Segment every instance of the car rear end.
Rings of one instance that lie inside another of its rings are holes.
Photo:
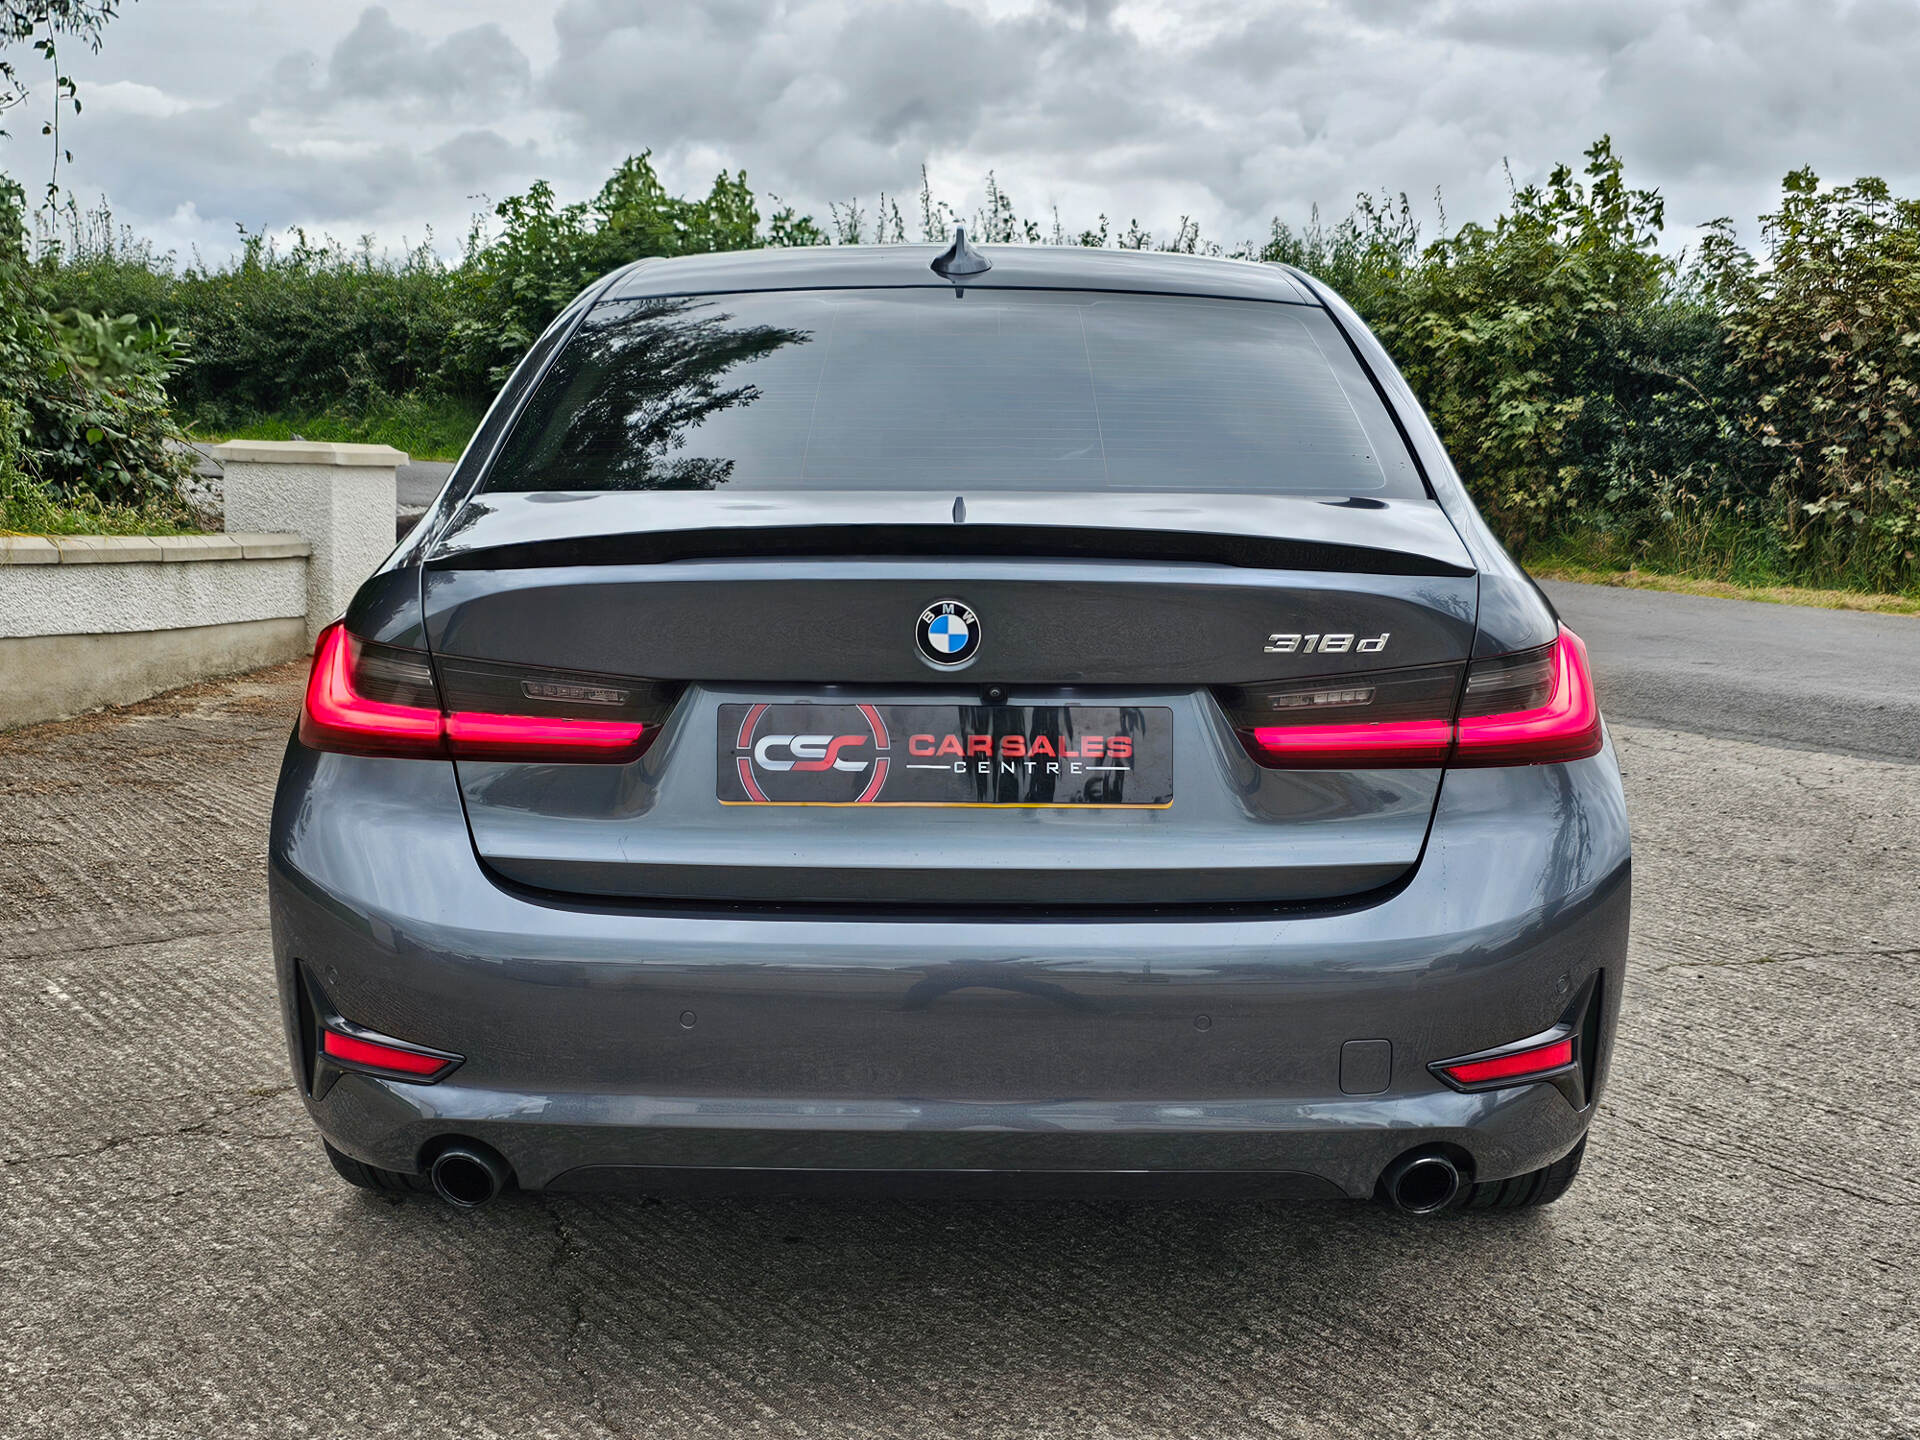
[[[332,1148],[371,1174],[418,1176],[452,1154],[530,1189],[776,1176],[791,1184],[910,1179],[942,1190],[1059,1177],[1159,1184],[1205,1176],[1287,1194],[1362,1196],[1453,1174],[1445,1202],[1576,1155],[1602,1081],[1624,956],[1628,895],[1625,814],[1581,647],[1493,544],[1456,513],[1366,337],[1301,279],[1193,264],[1130,291],[1000,251],[991,274],[948,286],[907,250],[871,263],[890,283],[785,285],[775,260],[742,265],[705,293],[700,271],[653,266],[585,298],[517,374],[435,512],[323,639],[274,812],[272,910],[290,1043],[312,1114]]]

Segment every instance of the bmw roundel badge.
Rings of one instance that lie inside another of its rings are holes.
[[[973,611],[957,600],[940,600],[926,607],[919,615],[916,628],[917,641],[922,655],[929,663],[942,668],[958,668],[970,662],[979,650],[981,627]]]

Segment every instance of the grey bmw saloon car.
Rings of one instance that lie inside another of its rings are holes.
[[[1404,380],[1355,313],[1318,281],[1284,267],[1170,255],[972,245],[794,250],[639,261],[579,295],[514,371],[432,509],[321,638],[272,815],[270,909],[287,1038],[307,1108],[346,1181],[479,1204],[503,1189],[908,1183],[941,1193],[1073,1182],[1162,1190],[1201,1180],[1285,1196],[1380,1197],[1409,1212],[1544,1205],[1578,1171],[1620,1009],[1629,915],[1629,838],[1621,786],[1582,646],[1483,524]]]

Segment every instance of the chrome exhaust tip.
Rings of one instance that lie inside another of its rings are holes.
[[[1429,1215],[1445,1210],[1459,1198],[1466,1182],[1458,1166],[1443,1152],[1436,1150],[1412,1151],[1396,1159],[1383,1173],[1381,1187],[1387,1199],[1401,1212],[1410,1215]]]
[[[429,1176],[435,1193],[451,1207],[473,1210],[492,1201],[512,1180],[510,1167],[496,1152],[475,1142],[459,1141],[447,1146],[436,1155],[429,1168]]]

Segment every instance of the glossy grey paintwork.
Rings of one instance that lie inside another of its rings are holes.
[[[308,963],[336,1005],[360,1023],[469,1057],[451,1080],[429,1088],[346,1075],[308,1107],[335,1145],[381,1167],[415,1169],[422,1145],[455,1132],[495,1144],[530,1187],[592,1165],[1262,1170],[1315,1175],[1351,1195],[1366,1195],[1391,1157],[1429,1140],[1461,1144],[1486,1179],[1537,1168],[1575,1145],[1589,1120],[1549,1085],[1463,1096],[1434,1081],[1425,1062],[1506,1042],[1550,1026],[1596,970],[1607,971],[1602,1068],[1626,957],[1629,864],[1626,819],[1611,751],[1575,764],[1449,773],[1422,864],[1400,888],[1361,905],[1228,918],[967,919],[948,913],[781,912],[774,907],[635,907],[542,901],[489,879],[468,842],[451,764],[318,755],[293,742],[275,809],[271,849],[272,924],[292,1042],[291,965]],[[1380,1096],[1343,1096],[1336,1077],[1341,1043],[1383,1037],[1395,1046],[1392,1087]]]
[[[435,652],[652,678],[799,683],[937,684],[951,679],[924,664],[914,639],[915,618],[932,600],[957,597],[980,613],[984,635],[966,682],[1070,685],[1229,684],[1464,660],[1472,648],[1475,583],[1473,577],[1275,573],[1216,566],[1073,560],[884,559],[854,556],[841,559],[686,561],[665,565],[562,566],[507,571],[427,570],[422,581],[428,643]],[[1389,638],[1376,654],[1268,654],[1268,635],[1283,631],[1332,631]]]
[[[1434,574],[1471,574],[1474,559],[1445,514],[1426,502],[1367,498],[1360,502],[1280,495],[980,491],[960,497],[942,491],[761,491],[743,492],[492,492],[463,506],[460,525],[439,535],[422,557],[432,568],[489,568],[487,552],[591,536],[647,535],[660,532],[735,533],[752,529],[885,524],[941,527],[960,537],[987,527],[1007,525],[1057,531],[1064,553],[1071,554],[1077,537],[1095,529],[1274,537],[1419,558]],[[964,499],[963,521],[954,520],[955,498]]]
[[[269,867],[275,951],[296,1067],[294,964],[303,963],[357,1022],[470,1057],[448,1083],[423,1087],[341,1075],[306,1098],[319,1128],[342,1150],[388,1169],[417,1169],[423,1148],[454,1132],[497,1145],[525,1185],[590,1183],[630,1166],[842,1167],[848,1170],[1223,1170],[1291,1178],[1298,1193],[1367,1194],[1391,1157],[1434,1140],[1461,1146],[1481,1179],[1524,1173],[1569,1151],[1591,1118],[1548,1084],[1464,1096],[1438,1084],[1424,1064],[1542,1031],[1595,974],[1605,974],[1597,1072],[1603,1076],[1624,978],[1630,867],[1625,810],[1612,751],[1574,764],[1448,773],[1418,863],[1385,889],[1339,903],[1243,911],[971,916],[926,906],[558,901],[518,888],[475,855],[452,764],[318,755],[293,742],[276,800]],[[1406,384],[1350,308],[1298,272],[1174,258],[991,249],[999,282],[1095,286],[1326,304],[1383,392],[1476,575],[1475,654],[1522,648],[1552,636],[1552,610],[1482,523]],[[920,284],[910,246],[883,250],[639,263],[592,286],[512,380],[424,523],[370,581],[353,608],[357,633],[420,644],[419,563],[454,522],[515,406],[584,305],[599,296],[814,284]],[[1338,1090],[1338,1049],[1349,1038],[1390,1039],[1395,1055],[1388,1091],[1358,1098]]]
[[[1254,766],[1206,691],[1129,687],[1124,703],[1172,709],[1176,803],[1169,809],[913,809],[882,807],[724,807],[716,804],[712,738],[720,704],[833,699],[830,688],[795,690],[696,685],[684,696],[656,744],[633,766],[560,766],[461,761],[458,768],[475,846],[494,871],[545,889],[642,897],[804,901],[941,901],[951,906],[1183,904],[1290,900],[1360,893],[1393,881],[1418,859],[1439,784],[1438,769],[1280,772]],[[978,690],[941,686],[913,693],[863,687],[858,698],[883,703],[977,705]],[[1006,703],[1059,704],[1063,692],[1051,686],[1030,698],[1014,687]]]
[[[940,245],[845,246],[717,253],[637,262],[596,288],[596,298],[626,300],[650,297],[777,289],[911,287],[991,291],[1023,288],[1099,290],[1215,297],[1297,304],[1314,304],[1313,297],[1285,267],[1146,251],[1106,251],[1076,247],[980,246],[993,268],[954,284],[941,280],[929,267]]]

